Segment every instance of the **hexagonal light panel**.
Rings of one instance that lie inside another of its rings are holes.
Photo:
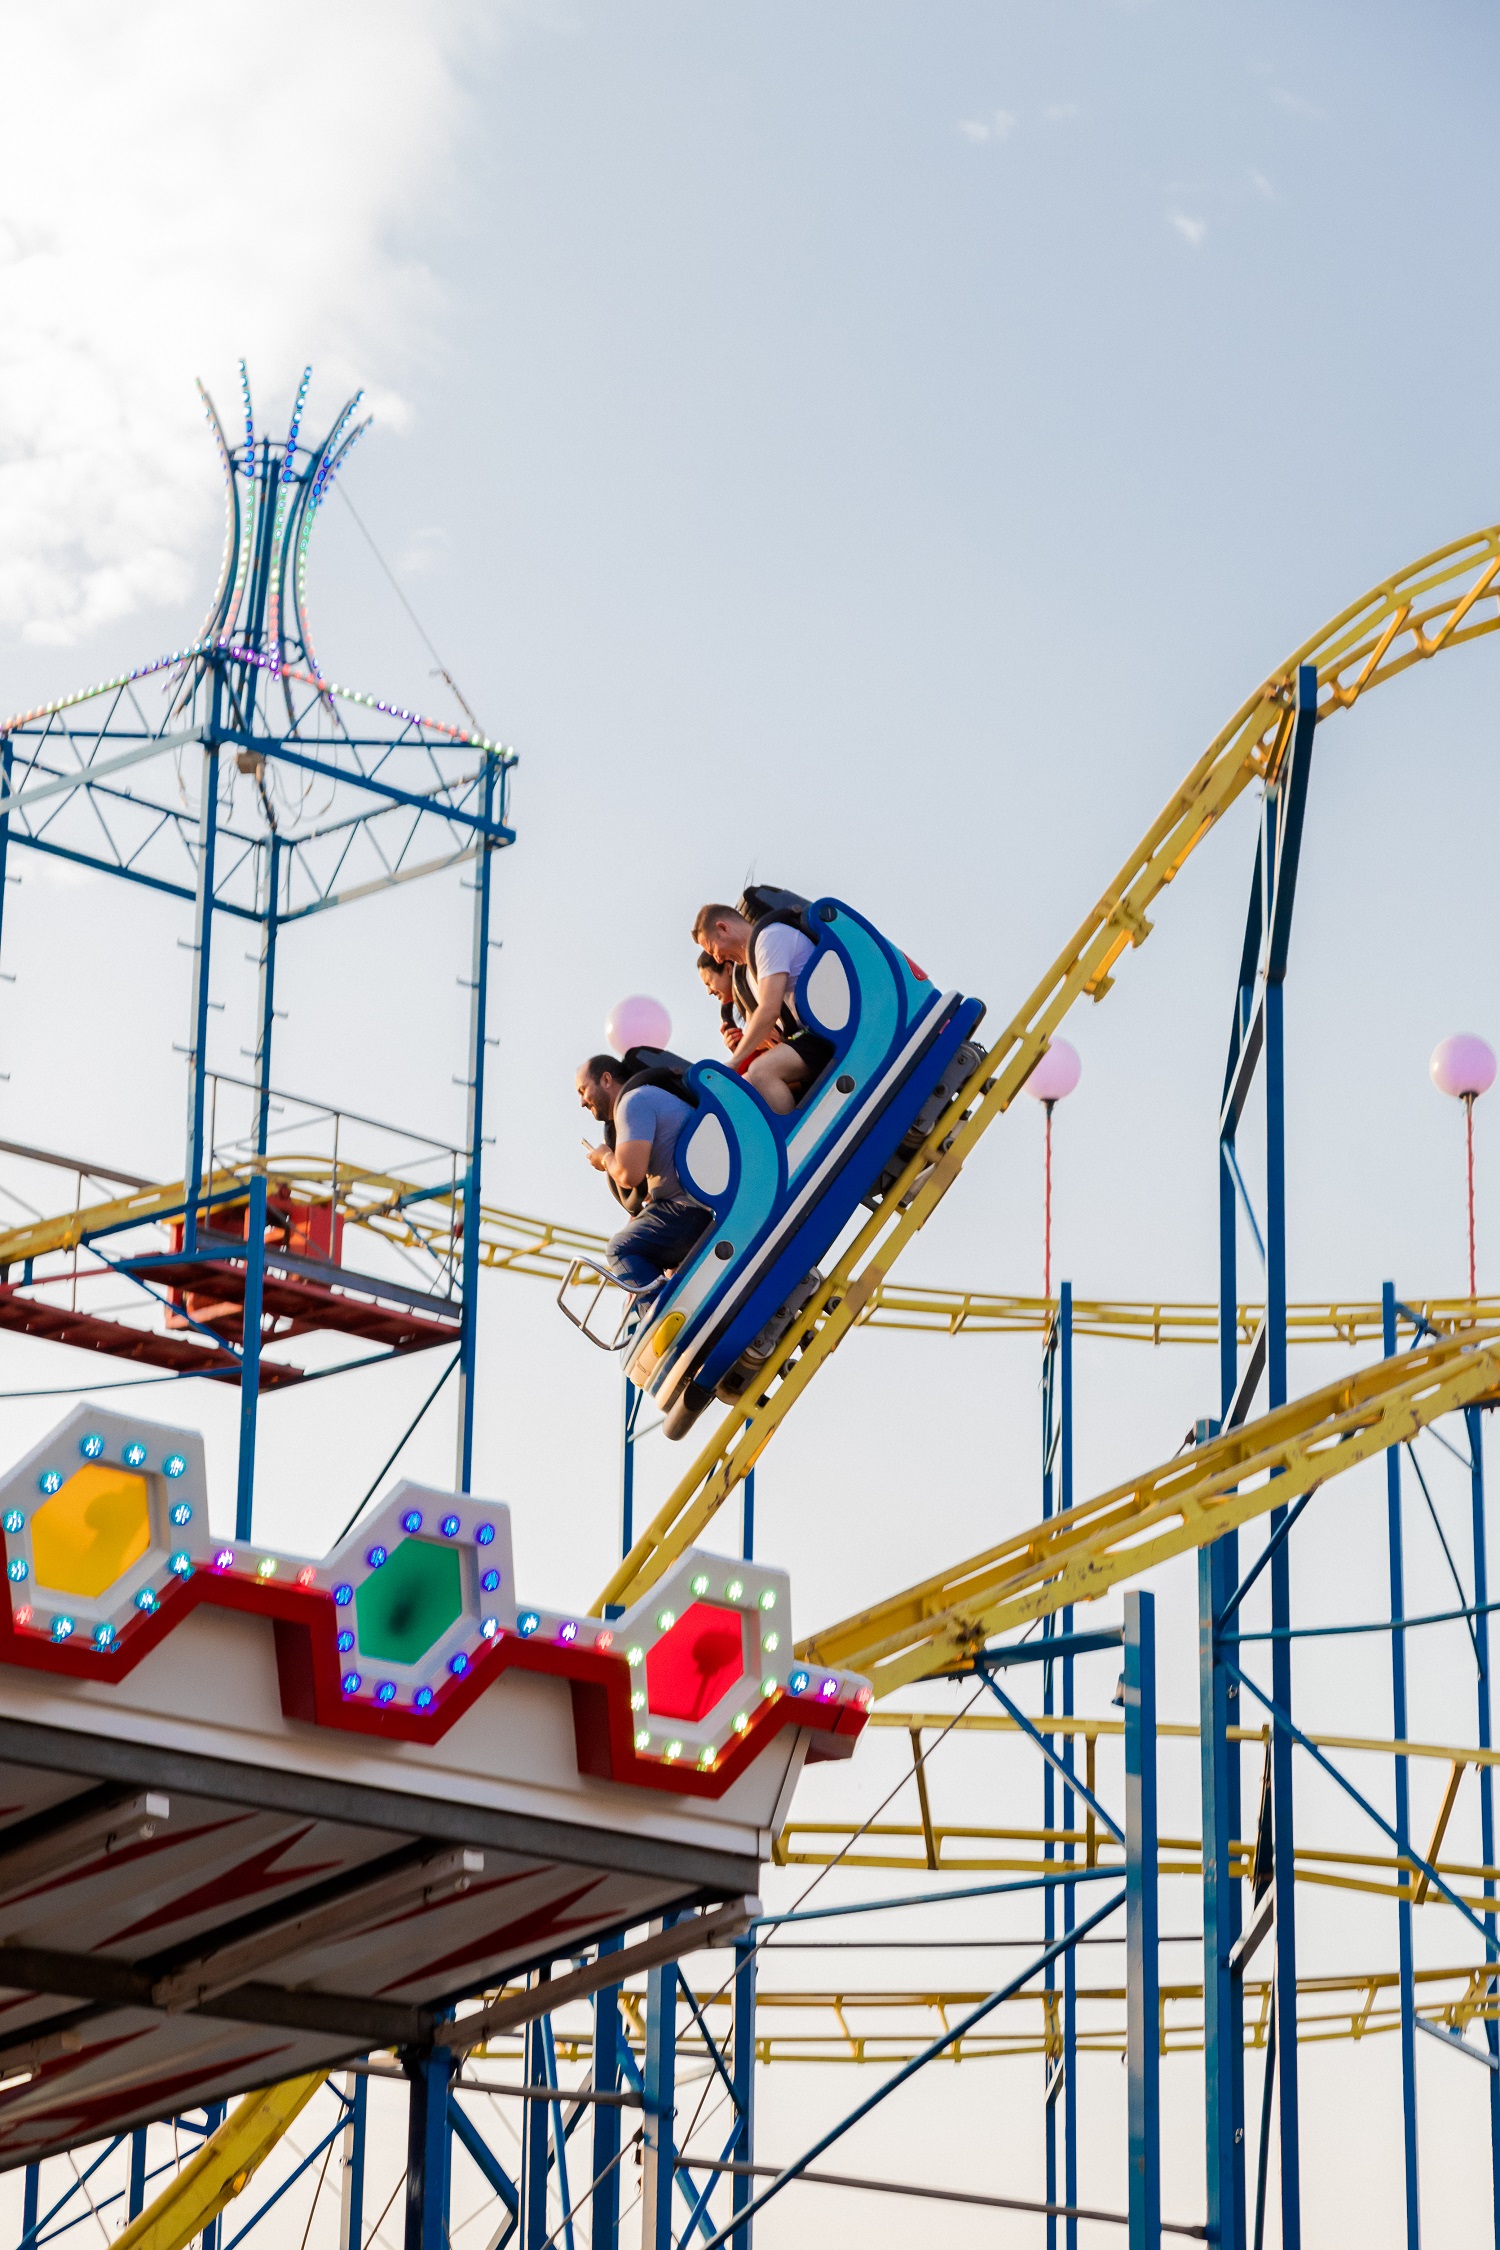
[[[0,1480],[0,1513],[13,1627],[58,1642],[74,1640],[106,1653],[132,1619],[155,1611],[168,1587],[202,1567],[211,1552],[201,1438],[84,1404]]]
[[[365,1579],[355,1597],[358,1647],[366,1657],[412,1667],[459,1621],[464,1609],[464,1575],[459,1550],[421,1536],[403,1536],[380,1568]]]
[[[150,1486],[143,1473],[90,1460],[68,1474],[57,1491],[35,1508],[30,1525],[35,1580],[38,1589],[64,1596],[98,1598],[147,1552],[151,1537]]]

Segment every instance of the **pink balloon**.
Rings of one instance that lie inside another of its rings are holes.
[[[1025,1091],[1036,1099],[1049,1102],[1066,1097],[1077,1086],[1081,1073],[1081,1061],[1075,1049],[1065,1040],[1055,1038],[1025,1083]]]
[[[1431,1056],[1430,1071],[1434,1083],[1440,1091],[1456,1098],[1483,1095],[1495,1081],[1497,1067],[1495,1053],[1485,1041],[1470,1033],[1449,1036],[1439,1044]]]
[[[667,1009],[656,999],[643,995],[633,995],[617,1003],[605,1021],[605,1038],[613,1051],[622,1055],[632,1047],[667,1048],[671,1034],[671,1020]]]

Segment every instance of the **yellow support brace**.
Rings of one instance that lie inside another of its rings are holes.
[[[306,2105],[326,2081],[326,2072],[313,2072],[248,2095],[148,2207],[115,2238],[115,2250],[184,2250],[242,2190]]]
[[[872,1679],[877,1697],[942,1670],[965,1667],[989,1638],[1075,1603],[1096,1599],[1111,1588],[1315,1488],[1332,1476],[1411,1438],[1437,1417],[1490,1396],[1500,1382],[1500,1333],[1476,1330],[1371,1366],[1148,1471],[1145,1475],[1062,1513],[799,1644],[802,1660],[863,1672]]]

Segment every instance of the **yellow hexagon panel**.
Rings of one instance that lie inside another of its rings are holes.
[[[31,1524],[32,1556],[37,1585],[77,1597],[97,1598],[147,1552],[151,1534],[147,1479],[102,1462],[79,1467],[33,1514]]]

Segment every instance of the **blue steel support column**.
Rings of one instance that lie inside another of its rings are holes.
[[[1076,1999],[1077,1983],[1077,1952],[1071,1946],[1063,1956],[1063,2202],[1071,2209],[1077,2205],[1077,2161],[1078,2115]],[[1073,1306],[1071,1282],[1063,1281],[1059,1293],[1059,1506],[1063,1512],[1073,1505]],[[1074,1715],[1074,1661],[1070,1655],[1062,1663],[1063,1715],[1070,1718]],[[1072,1933],[1076,1912],[1076,1888],[1070,1883],[1063,1885],[1062,1918],[1064,1934]],[[1062,1827],[1071,1831],[1076,1810],[1074,1793],[1065,1780],[1062,1791]],[[1070,2216],[1065,2222],[1065,2250],[1078,2250],[1078,2221]],[[1070,1775],[1075,1766],[1076,1744],[1071,1732],[1064,1739],[1063,1760]],[[1065,1636],[1073,1631],[1074,1613],[1070,1605],[1061,1613],[1060,1630]],[[1064,1847],[1064,1860],[1071,1863],[1077,1855],[1071,1842]]]
[[[197,1250],[198,1194],[204,1166],[207,1018],[209,1013],[213,902],[216,874],[217,806],[220,749],[216,739],[204,742],[195,897],[188,1116],[185,1164],[185,1210],[183,1248],[190,1256]]]
[[[241,1365],[239,1443],[235,1534],[238,1541],[253,1539],[253,1507],[264,1284],[267,1187],[263,1166],[252,1177],[249,1199]],[[257,1046],[255,1053],[256,1110],[255,1148],[258,1158],[265,1158],[268,1141],[280,872],[280,841],[273,830],[266,846],[261,904]]]
[[[1483,1750],[1492,1747],[1492,1714],[1488,1664],[1489,1650],[1488,1589],[1483,1450],[1482,1410],[1472,1406],[1464,1411],[1470,1454],[1476,1651],[1478,1659],[1478,1741]],[[1492,2219],[1495,2243],[1500,2250],[1500,2072],[1493,2068],[1488,2072],[1492,2193]],[[1492,1767],[1486,1763],[1478,1771],[1481,1818],[1481,1859],[1486,1868],[1494,1865],[1495,1835]],[[1496,1940],[1496,1916],[1485,1909],[1486,1961],[1500,1960],[1500,1947]],[[1491,2061],[1500,2061],[1500,2027],[1487,2018],[1484,2028]],[[1487,1902],[1495,1896],[1494,1881],[1486,1875],[1482,1891]]]
[[[753,2163],[755,2159],[755,2065],[756,1945],[752,1938],[736,1942],[733,2015],[732,2074],[738,2118],[732,2154],[735,2161]],[[731,2211],[737,2216],[752,2199],[755,2181],[747,2176],[734,2176],[731,2183]],[[729,2250],[752,2250],[753,2221],[746,2221],[731,2233]]]
[[[205,2105],[205,2141],[213,2135],[224,2121],[227,2105],[220,2102]],[[202,2250],[219,2250],[222,2239],[222,2215],[218,2215],[205,2227],[201,2236]]]
[[[39,2215],[39,2164],[33,2163],[26,2166],[24,2180],[22,2250],[35,2238]]]
[[[363,2073],[352,2074],[348,2082],[350,2104],[342,2135],[339,2250],[363,2250],[363,2214],[368,2082]]]
[[[1154,1596],[1134,1588],[1125,1595],[1124,1680],[1127,1959],[1126,1964],[1129,2170],[1129,2250],[1160,2250],[1159,2043],[1160,2037]]]
[[[144,2208],[147,2159],[147,2128],[141,2127],[132,2132],[131,2141],[127,2206],[127,2220],[135,2220]]]
[[[1406,2232],[1408,2250],[1417,2250],[1420,2242],[1412,1910],[1408,1897],[1398,1903],[1398,1945]],[[1407,1690],[1404,1633],[1398,1629],[1404,1621],[1404,1571],[1400,1447],[1387,1450],[1387,1526],[1391,1615],[1392,1731],[1397,1742],[1407,1739]],[[1410,1846],[1408,1761],[1399,1755],[1395,1760],[1395,1821],[1398,1854],[1405,1854]],[[1382,1286],[1382,1335],[1384,1355],[1392,1358],[1398,1349],[1394,1284],[1388,1281]],[[1413,1879],[1408,1870],[1401,1879],[1408,1889]]]
[[[477,837],[471,992],[467,1121],[468,1163],[464,1186],[457,1462],[457,1489],[466,1493],[471,1489],[477,1332],[477,1288],[479,1263],[490,932],[492,843],[487,829],[494,818],[497,757],[493,751],[485,751],[482,809],[486,827]]]
[[[621,1480],[621,1555],[626,1557],[634,1543],[634,1471],[635,1430],[642,1394],[626,1374],[623,1378],[624,1391],[623,1401]]]
[[[1046,2222],[1046,2250],[1057,2250],[1057,2219],[1053,2207],[1059,2202],[1057,2155],[1057,2102],[1063,2065],[1051,2048],[1056,2004],[1056,1963],[1049,1959],[1043,1975],[1044,2009],[1044,2164],[1045,2200],[1049,2207]],[[1043,1376],[1043,1450],[1042,1511],[1044,1522],[1054,1514],[1056,1457],[1060,1440],[1058,1387],[1060,1328],[1057,1318],[1049,1326],[1044,1345]],[[1048,1760],[1042,1768],[1044,1865],[1057,1857],[1053,1834],[1056,1806],[1054,1768]],[[1050,1948],[1056,1936],[1057,1887],[1048,1882],[1042,1893],[1044,1942]],[[1044,1718],[1053,1715],[1055,1707],[1054,1664],[1049,1660],[1042,1665],[1042,1702]],[[1051,1614],[1042,1620],[1041,1637],[1045,1643],[1054,1638],[1060,1626]],[[1044,1725],[1041,1731],[1052,1749],[1054,1742]]]
[[[549,2116],[547,2102],[529,2099],[523,2106],[520,2217],[520,2250],[546,2250],[548,2239]],[[528,2025],[525,2038],[523,2078],[527,2085],[543,2085],[547,2078],[547,2061],[542,2017]]]
[[[441,2047],[403,2057],[409,2084],[409,2115],[404,2250],[447,2250],[450,2141],[448,2107],[452,2060],[451,2049]]]
[[[742,1559],[750,1561],[754,1560],[756,1490],[755,1485],[756,1472],[752,1467],[742,1482]]]
[[[592,2195],[590,2238],[591,2250],[617,2250],[620,2198],[621,2112],[613,2103],[596,2104],[593,2119],[592,2160],[594,2186]],[[601,1988],[594,2001],[593,2084],[597,2092],[617,2092],[621,2085],[619,1985]],[[621,1950],[623,1940],[619,1935],[600,1942],[600,1955]]]
[[[672,2221],[675,2167],[675,2091],[677,1984],[678,1970],[675,1962],[649,1971],[644,2082],[644,2118],[641,2250],[673,2250]],[[663,1916],[663,1928],[677,1919],[676,1915]]]
[[[1198,1552],[1200,1745],[1204,1942],[1206,2187],[1209,2236],[1227,2250],[1243,2250],[1246,2240],[1242,1986],[1230,1972],[1230,1955],[1241,1930],[1240,1886],[1232,1862],[1241,1806],[1239,1745],[1228,1738],[1235,1711],[1235,1689],[1224,1671],[1216,1622],[1238,1582],[1238,1534],[1231,1530]],[[1220,1284],[1219,1337],[1221,1421],[1229,1415],[1238,1388],[1237,1190],[1223,1143],[1219,1149],[1219,1228]],[[1242,1034],[1252,993],[1242,981],[1237,1020]]]

